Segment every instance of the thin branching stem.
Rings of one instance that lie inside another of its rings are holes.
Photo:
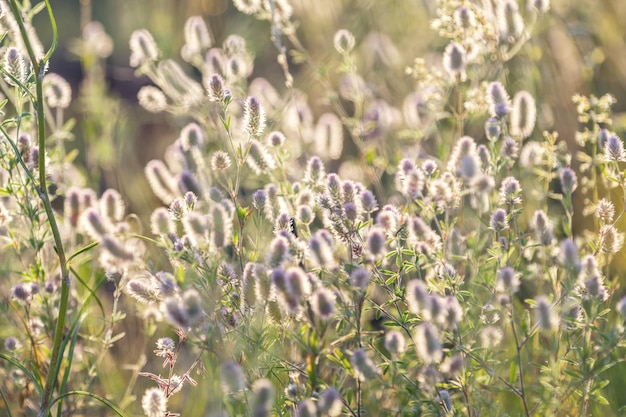
[[[520,342],[517,331],[515,323],[515,318],[512,310],[510,315],[511,321],[511,327],[515,342],[516,346],[516,358],[519,372],[518,375],[520,385],[519,390],[519,396],[522,401],[526,417],[530,417],[530,411],[528,407],[526,395],[525,390],[523,368],[523,363],[521,353],[523,346]],[[510,299],[511,304],[513,304],[512,296]]]

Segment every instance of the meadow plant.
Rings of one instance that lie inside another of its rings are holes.
[[[164,56],[149,30],[139,28],[129,37],[130,66],[153,83],[138,90],[138,102],[147,112],[168,113],[184,124],[162,159],[149,160],[143,173],[160,205],[143,217],[129,213],[123,195],[111,188],[94,191],[66,146],[73,124],[64,118],[72,97],[70,85],[47,64],[57,40],[46,52],[31,26],[32,16],[46,9],[56,35],[56,25],[48,0],[36,6],[3,0],[0,4],[3,41],[0,89],[4,95],[0,147],[0,227],[3,283],[0,403],[9,415],[116,415],[309,416],[587,415],[609,409],[605,391],[611,381],[609,370],[624,360],[626,298],[619,299],[619,270],[612,266],[624,243],[621,220],[625,212],[624,143],[612,127],[613,96],[574,96],[580,126],[574,142],[568,143],[555,132],[539,130],[537,120],[541,105],[528,78],[510,84],[506,74],[511,61],[524,52],[537,21],[550,18],[550,2],[438,0],[431,26],[445,42],[434,65],[416,57],[404,74],[414,87],[402,97],[374,85],[379,78],[362,69],[359,45],[387,45],[383,35],[362,38],[340,27],[326,45],[332,52],[322,64],[304,49],[294,20],[307,10],[286,0],[234,0],[233,5],[248,18],[267,23],[284,83],[277,85],[254,75],[254,57],[243,37],[231,33],[218,45],[202,16],[187,19],[180,58]],[[147,339],[154,338],[151,359],[124,358],[132,375],[119,397],[112,397],[101,374],[115,348],[125,349],[128,337],[117,331],[127,312],[135,311]],[[306,97],[293,67],[322,68],[330,63],[335,72],[317,72],[325,97]],[[94,24],[83,35],[85,45],[99,38],[101,59],[111,53],[103,27]],[[385,62],[396,61],[389,45]]]

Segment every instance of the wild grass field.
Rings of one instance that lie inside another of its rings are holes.
[[[626,86],[626,3],[619,0],[232,0],[43,0],[0,0],[0,416],[231,416],[620,416],[626,414],[626,331],[626,259],[624,255]]]

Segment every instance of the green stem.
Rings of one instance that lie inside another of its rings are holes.
[[[518,364],[520,389],[519,387],[519,396],[521,399],[523,404],[525,415],[528,417],[530,417],[530,411],[528,407],[526,395],[525,391],[523,369],[523,363],[521,353],[523,346],[520,342],[516,328],[515,322],[514,312],[512,308],[511,313],[511,326],[516,346],[516,356]],[[509,301],[513,303],[512,296]]]
[[[54,389],[63,354],[61,347],[69,297],[69,290],[70,280],[68,267],[60,233],[52,208],[46,184],[46,167],[45,163],[46,151],[45,113],[43,107],[44,103],[43,92],[43,78],[45,66],[56,47],[58,40],[58,34],[55,20],[49,0],[45,0],[53,32],[53,41],[51,46],[44,57],[36,57],[27,33],[26,28],[17,4],[16,0],[10,0],[10,8],[19,26],[21,36],[28,54],[35,75],[36,91],[36,100],[33,104],[37,117],[39,155],[38,159],[39,181],[36,190],[43,204],[54,239],[55,247],[60,264],[62,281],[60,302],[49,369],[46,381],[41,405],[38,413],[40,417],[48,415],[53,402]]]

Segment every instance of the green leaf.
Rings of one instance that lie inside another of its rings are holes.
[[[592,396],[593,400],[603,405],[608,405],[610,404],[608,400],[603,396],[599,394],[593,394]]]
[[[62,130],[68,132],[72,130],[76,124],[76,119],[74,118],[69,118],[63,126]]]
[[[113,345],[116,342],[120,340],[124,337],[125,337],[125,332],[122,332],[112,337],[109,341],[109,346]]]
[[[516,361],[512,361],[510,365],[509,376],[509,383],[513,385],[516,381],[517,379],[518,365]]]
[[[252,210],[248,207],[240,207],[242,206],[238,207],[237,212],[238,219],[241,223],[245,223],[245,222],[250,215]]]
[[[46,6],[46,5],[45,1],[43,1],[37,4],[33,7],[32,8],[27,15],[28,15],[29,19],[27,20],[31,20],[32,18],[33,17],[43,10]]]
[[[24,373],[29,380],[33,383],[39,394],[41,397],[43,394],[43,389],[39,382],[38,378],[35,377],[27,368],[22,365],[18,359],[6,354],[0,352],[0,359],[3,359],[19,369]]]
[[[62,399],[66,397],[73,396],[84,396],[92,398],[98,401],[108,408],[117,415],[121,417],[125,417],[126,415],[110,401],[96,394],[90,392],[82,391],[70,391],[60,395],[53,400],[50,405],[51,406]]]
[[[352,373],[352,368],[348,360],[345,356],[339,349],[336,349],[333,351],[334,355],[327,355],[327,358],[333,362],[337,364],[351,373]]]
[[[386,283],[384,284],[389,285],[395,281],[397,277],[396,276],[395,274],[393,275],[384,282]]]

